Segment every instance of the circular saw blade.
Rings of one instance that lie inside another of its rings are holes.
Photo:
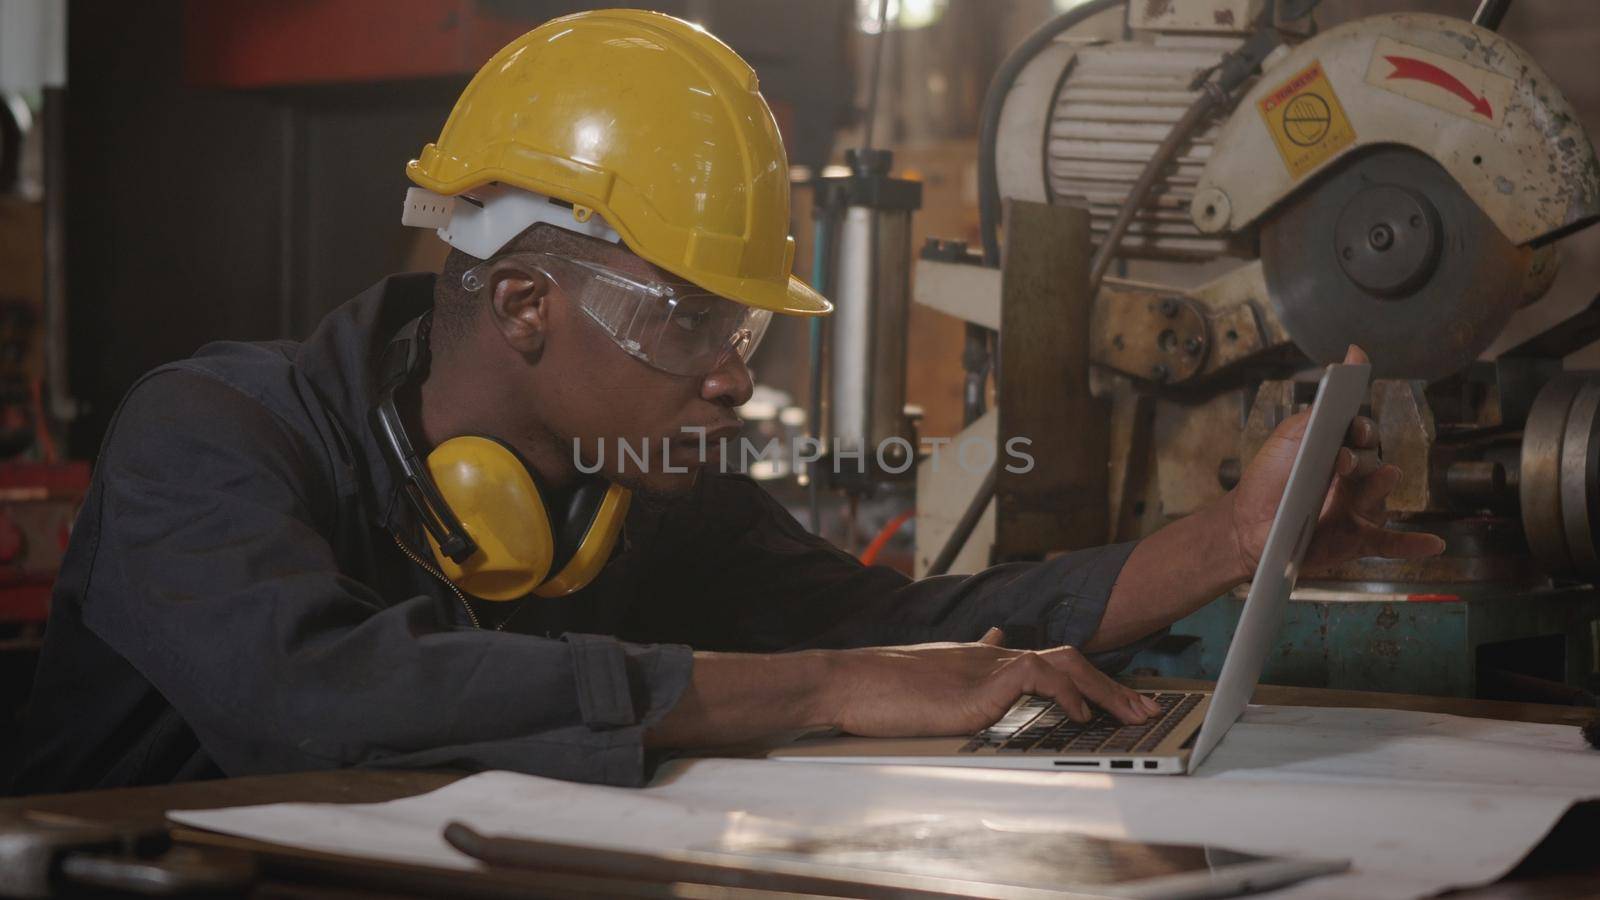
[[[1372,358],[1375,377],[1436,379],[1456,373],[1477,357],[1500,332],[1519,303],[1531,251],[1511,244],[1442,167],[1421,152],[1402,147],[1384,147],[1351,159],[1288,198],[1260,230],[1260,253],[1271,304],[1295,344],[1318,364],[1339,362],[1350,344],[1360,345]]]

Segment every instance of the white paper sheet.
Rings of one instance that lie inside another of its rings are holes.
[[[1351,858],[1352,873],[1308,882],[1278,893],[1293,898],[1409,898],[1494,880],[1515,865],[1574,801],[1600,797],[1600,751],[1588,750],[1576,728],[1383,710],[1251,707],[1197,775],[1186,777],[706,759],[674,763],[644,790],[591,787],[503,772],[479,774],[427,795],[374,805],[286,804],[169,814],[182,824],[303,848],[457,868],[476,864],[444,843],[440,834],[447,821],[460,820],[485,833],[643,850],[705,848],[732,834],[784,834],[811,827],[887,823],[928,816],[977,818],[1008,827],[1062,830],[1152,842],[1211,844],[1248,852]]]

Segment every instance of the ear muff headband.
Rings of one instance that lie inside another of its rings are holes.
[[[375,429],[391,462],[400,471],[403,492],[417,513],[436,548],[447,559],[460,563],[477,551],[475,542],[441,495],[409,439],[394,399],[397,391],[418,373],[423,364],[431,315],[425,314],[404,325],[386,347],[380,366],[380,388],[373,414]]]

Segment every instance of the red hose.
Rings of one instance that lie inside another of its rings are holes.
[[[860,561],[865,565],[874,565],[877,557],[890,540],[904,524],[908,520],[915,514],[915,509],[905,511],[891,519],[873,539],[865,549],[860,556]]]

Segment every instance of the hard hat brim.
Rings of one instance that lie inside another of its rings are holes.
[[[834,305],[797,276],[790,275],[785,284],[775,284],[766,280],[725,278],[697,272],[693,281],[702,288],[745,305],[786,315],[805,316],[822,316],[832,312]]]
[[[793,315],[812,316],[829,315],[833,310],[833,304],[801,279],[791,275],[788,281],[787,292],[788,306],[782,310],[773,311]]]

